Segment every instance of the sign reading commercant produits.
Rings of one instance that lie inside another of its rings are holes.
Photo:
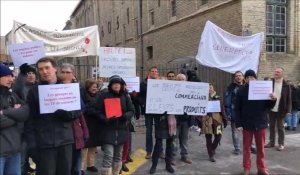
[[[97,48],[100,47],[100,43],[98,30],[98,26],[93,26],[71,30],[57,31],[49,31],[30,26],[29,25],[20,23],[21,22],[14,21],[14,24],[11,36],[11,44],[15,44],[19,43],[35,41],[40,40],[44,42],[45,52],[45,56],[56,56],[73,57],[77,57],[97,55]]]
[[[191,82],[174,81],[166,80],[156,80],[148,79],[147,86],[146,112],[146,113],[151,114],[163,114],[165,111],[169,114],[176,114],[181,115],[185,113],[189,115],[202,115],[202,116],[207,114],[208,101],[209,87],[209,83]]]

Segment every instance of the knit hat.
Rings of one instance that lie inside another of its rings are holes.
[[[122,80],[122,78],[118,75],[114,75],[110,77],[109,80],[109,85],[107,86],[110,86],[114,83],[121,83],[119,84],[124,85],[124,80]]]
[[[13,72],[6,66],[4,64],[0,64],[0,77],[8,76],[9,75],[13,76]]]
[[[255,77],[255,80],[257,78],[256,73],[252,70],[250,69],[246,71],[245,74],[245,78],[246,78],[250,76]]]
[[[28,63],[23,63],[25,64],[22,64],[19,68],[22,74],[26,75],[27,73],[32,72],[35,74],[36,74],[36,70],[35,67],[32,66],[27,64]]]

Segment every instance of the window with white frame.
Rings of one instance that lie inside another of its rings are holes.
[[[287,14],[286,9],[287,4],[286,0],[267,0],[266,13],[266,32],[267,36],[266,45],[266,51],[269,52],[286,52],[287,34],[287,26],[286,28],[287,22]]]

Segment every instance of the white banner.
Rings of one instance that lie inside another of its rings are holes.
[[[108,47],[101,47],[99,53],[99,62],[100,76],[103,77],[109,77],[114,75],[118,75],[122,77],[136,77],[136,53],[135,48],[128,48]]]
[[[215,100],[217,101],[208,101],[207,113],[208,112],[221,112],[221,104],[219,100]]]
[[[48,113],[52,113],[59,109],[62,109],[67,111],[80,110],[81,108],[81,104],[79,88],[79,84],[77,83],[72,83],[68,84],[64,84],[46,85],[40,85],[38,86],[39,96],[40,114]]]
[[[176,114],[181,115],[185,112],[190,115],[206,115],[207,113],[208,98],[209,88],[209,83],[187,82],[180,81],[160,80],[156,80],[148,79],[147,86],[146,112],[152,114],[163,114],[166,110],[168,114]]]
[[[273,83],[272,81],[254,80],[253,81],[249,81],[249,87],[248,100],[269,100],[271,99],[270,95],[273,91]]]
[[[45,52],[44,45],[42,41],[36,41],[32,42],[29,42],[21,44],[13,44],[8,46],[8,48],[9,52],[14,64],[14,66],[18,67],[23,64],[25,63],[32,64],[36,64],[37,61],[41,58],[45,56]]]
[[[76,29],[72,30],[56,31],[48,31],[30,26],[14,21],[14,25],[11,34],[12,44],[34,41],[43,41],[45,46],[46,56],[51,56],[74,57],[79,57],[86,56],[97,55],[97,50],[100,46],[100,43],[98,30],[98,26],[94,26],[83,28]]]
[[[210,67],[214,67],[222,70],[228,72],[233,73],[237,71],[245,72],[246,70],[251,69],[257,72],[259,60],[261,45],[264,39],[264,34],[263,32],[250,36],[237,36],[227,32],[222,29],[211,22],[207,20],[205,27],[201,36],[198,52],[196,58],[200,64]]]

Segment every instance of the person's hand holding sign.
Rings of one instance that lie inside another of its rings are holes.
[[[270,94],[271,100],[277,100],[277,98],[275,94],[276,93],[272,93]]]

